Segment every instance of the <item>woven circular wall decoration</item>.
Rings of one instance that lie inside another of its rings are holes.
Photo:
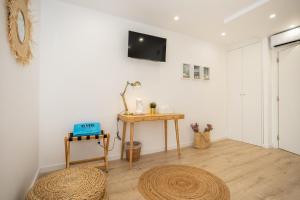
[[[28,64],[32,56],[31,47],[31,32],[32,26],[30,18],[28,6],[30,0],[6,0],[7,5],[8,23],[8,37],[11,49],[12,52],[18,62],[24,64]]]
[[[107,200],[108,198],[106,191],[106,176],[100,169],[89,167],[76,167],[57,171],[45,176],[38,179],[38,180],[28,193],[25,200]]]
[[[230,192],[228,188],[224,182],[220,179],[212,174],[204,170],[197,168],[188,166],[180,165],[169,165],[165,166],[160,166],[153,168],[146,172],[140,177],[139,182],[138,189],[145,199],[150,200],[217,200],[230,200]]]

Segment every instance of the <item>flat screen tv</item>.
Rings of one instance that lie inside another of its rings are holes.
[[[166,47],[167,39],[149,35],[135,32],[131,31],[129,31],[128,50],[128,57],[134,58],[145,59],[154,61],[165,62],[166,60]]]

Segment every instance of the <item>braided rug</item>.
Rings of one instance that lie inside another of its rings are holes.
[[[146,172],[140,177],[138,186],[139,192],[143,195],[145,199],[150,200],[230,200],[230,192],[228,188],[224,182],[219,178],[212,174],[204,170],[197,168],[188,166],[180,165],[168,165],[164,166],[160,166],[153,168]]]
[[[57,171],[45,176],[40,178],[26,196],[26,200],[101,200],[107,198],[106,193],[106,175],[100,170],[95,168],[89,167],[76,167]]]

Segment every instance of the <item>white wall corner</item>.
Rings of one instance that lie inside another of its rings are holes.
[[[37,169],[34,176],[32,181],[25,195],[29,192],[29,190],[33,187],[35,183],[38,179],[40,174],[40,168],[37,168]]]

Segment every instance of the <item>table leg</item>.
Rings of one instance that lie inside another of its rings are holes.
[[[67,138],[64,138],[65,152],[65,166],[67,169],[67,152],[68,154],[67,149]]]
[[[121,160],[123,160],[123,158],[125,146],[126,133],[127,123],[125,122],[123,122],[123,126],[122,139],[121,155]]]
[[[108,171],[108,156],[109,146],[110,138],[110,134],[107,134],[107,135],[106,139],[104,136],[103,139],[104,151],[104,155],[105,169],[107,173]]]
[[[178,124],[178,120],[176,120],[178,119],[174,120],[175,124],[176,137],[177,145],[177,152],[179,158],[181,154],[180,149],[179,133]]]
[[[70,141],[67,141],[67,166],[65,167],[69,168],[70,166]]]
[[[129,160],[129,168],[132,169],[132,162],[133,150],[133,146],[134,132],[134,123],[130,123],[130,153],[129,157],[130,155]]]
[[[166,120],[164,120],[164,126],[165,140],[165,152],[167,152],[168,146],[167,147],[168,143],[168,121]]]

